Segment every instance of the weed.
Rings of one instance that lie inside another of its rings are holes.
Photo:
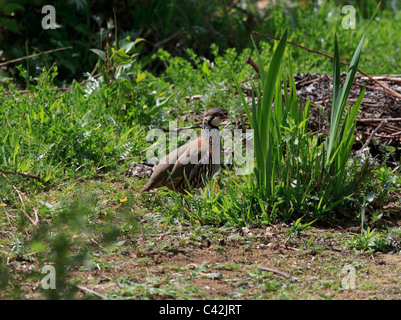
[[[383,235],[374,230],[371,230],[369,226],[365,229],[362,229],[361,234],[354,234],[354,235],[353,239],[348,242],[348,246],[351,247],[356,250],[373,251],[379,242],[379,246],[382,246],[382,243],[377,241],[380,241],[383,237]]]
[[[288,233],[289,231],[290,236],[297,236],[301,234],[304,231],[313,229],[313,227],[311,226],[316,220],[303,224],[301,224],[301,222],[302,218],[300,218],[293,222],[291,227],[288,228]]]

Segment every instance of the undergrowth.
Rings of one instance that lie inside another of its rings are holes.
[[[331,138],[345,136],[345,140],[325,140],[325,136],[308,131],[309,102],[298,100],[293,79],[293,73],[332,70],[331,61],[294,49],[284,51],[284,41],[278,45],[253,38],[257,46],[239,51],[208,43],[209,58],[189,48],[182,51],[183,56],[176,56],[163,47],[148,53],[142,39],[120,34],[115,41],[107,40],[105,46],[92,47],[85,54],[93,54],[96,74],[87,70],[82,79],[73,80],[68,87],[60,86],[59,67],[50,64],[33,72],[23,64],[16,67],[14,76],[24,87],[24,91],[8,78],[0,88],[0,288],[8,288],[3,295],[9,298],[21,298],[25,292],[18,285],[24,281],[42,279],[41,268],[46,264],[54,265],[60,280],[57,290],[43,292],[47,298],[71,298],[75,296],[78,284],[69,278],[69,271],[95,268],[99,252],[110,254],[135,249],[134,236],[143,231],[140,222],[145,214],[161,212],[164,220],[151,219],[154,223],[194,227],[207,226],[240,228],[250,226],[262,227],[279,221],[293,224],[290,230],[292,236],[308,229],[317,220],[347,219],[361,224],[361,231],[347,244],[354,249],[388,252],[399,251],[400,233],[398,229],[377,231],[382,218],[388,213],[386,205],[399,201],[400,169],[374,164],[368,151],[353,159],[349,158],[357,106],[333,105],[334,111],[340,106],[339,117],[333,117]],[[192,115],[200,116],[208,109],[216,106],[226,109],[232,121],[238,120],[248,106],[248,119],[257,130],[256,171],[247,176],[238,176],[226,167],[202,190],[183,196],[163,190],[152,191],[150,195],[138,193],[145,181],[128,178],[123,174],[133,161],[144,161],[149,142],[145,137],[151,128],[168,128],[168,122],[183,116],[178,126],[192,125],[196,122]],[[341,17],[330,0],[316,10],[284,10],[279,4],[268,12],[277,13],[265,23],[274,25],[273,34],[281,34],[283,25],[288,24],[287,39],[339,56],[337,42],[342,49],[342,59],[350,61],[358,39],[362,37],[361,29],[338,32]],[[396,70],[400,62],[386,57],[397,56],[399,46],[393,45],[400,20],[399,13],[383,11],[379,20],[373,22],[378,36],[368,36],[360,65],[366,72],[377,71],[388,72]],[[25,259],[38,262],[38,267],[27,274],[19,271],[11,272],[10,265]],[[256,93],[250,102],[235,96],[241,87],[251,88]],[[249,54],[256,59],[257,53],[262,80],[246,61]],[[128,282],[120,288],[123,293],[143,289]],[[284,87],[284,101],[272,99],[280,94]],[[271,82],[263,80],[264,74],[275,75]],[[274,56],[277,49],[282,50],[280,59]],[[334,96],[340,95],[336,81]],[[279,68],[270,73],[269,65]],[[358,25],[368,17],[361,15]],[[148,66],[159,66],[156,72]],[[338,41],[333,41],[335,29]]]

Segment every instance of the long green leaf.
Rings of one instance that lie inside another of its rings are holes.
[[[270,130],[272,105],[273,99],[277,78],[280,68],[283,56],[285,51],[287,40],[287,30],[285,30],[274,53],[271,61],[269,67],[266,78],[263,83],[263,94],[261,110],[261,115],[259,115],[263,125],[261,131],[262,153],[267,155],[268,149],[268,137]]]

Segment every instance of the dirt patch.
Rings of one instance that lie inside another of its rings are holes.
[[[145,298],[156,299],[287,299],[401,299],[401,257],[399,253],[380,254],[357,253],[344,245],[352,237],[347,233],[332,229],[316,229],[308,231],[297,237],[289,237],[285,226],[275,226],[272,235],[266,235],[266,229],[252,229],[247,235],[241,235],[241,231],[220,231],[220,235],[215,237],[216,230],[202,229],[203,236],[196,237],[193,231],[185,231],[179,236],[170,237],[168,233],[159,237],[138,236],[135,248],[126,255],[119,254],[98,260],[113,266],[85,272],[75,272],[72,277],[82,279],[80,285],[96,292],[105,297],[141,299]],[[354,287],[344,288],[347,266],[351,266],[354,273]]]
[[[358,115],[357,128],[357,141],[362,144],[372,135],[381,143],[385,145],[401,146],[401,78],[398,76],[374,76],[370,78],[363,76],[356,76],[349,95],[348,104],[352,105],[356,102],[364,86],[366,88]],[[311,127],[316,130],[321,129],[324,123],[323,119],[329,115],[332,103],[332,89],[333,77],[324,73],[302,74],[295,75],[296,86],[298,95],[305,100],[310,99],[312,104]],[[345,80],[346,73],[342,73],[342,81]],[[381,127],[375,132],[373,131],[379,126]]]
[[[325,228],[319,227],[296,234],[291,234],[287,225],[281,224],[260,228],[229,229],[224,227],[198,226],[177,227],[156,223],[159,214],[153,213],[147,215],[141,222],[147,233],[132,234],[124,236],[111,248],[92,248],[92,262],[87,268],[69,269],[68,276],[70,283],[77,286],[76,299],[149,299],[154,300],[165,299],[169,300],[208,299],[249,299],[253,300],[272,299],[288,300],[309,299],[401,299],[401,256],[399,252],[383,253],[357,252],[347,245],[352,238],[351,228],[335,227]],[[44,299],[40,278],[18,284],[24,289],[22,298],[33,299]],[[11,274],[22,274],[41,267],[36,260],[9,260]],[[397,227],[399,220],[394,219],[391,227]]]

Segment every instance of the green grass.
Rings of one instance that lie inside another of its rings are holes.
[[[353,2],[332,1],[323,1],[319,7],[314,1],[314,5],[304,5],[296,1],[291,9],[284,4],[275,6],[272,10],[272,17],[263,24],[257,27],[256,30],[263,33],[269,33],[278,37],[282,34],[283,26],[289,26],[289,40],[314,50],[318,50],[333,55],[334,49],[334,35],[336,34],[341,47],[343,60],[350,62],[356,45],[364,33],[363,29],[377,6],[378,1]],[[370,74],[391,74],[400,69],[400,63],[396,58],[400,53],[400,48],[395,43],[396,31],[401,25],[401,16],[400,11],[391,10],[387,5],[385,10],[380,10],[368,31],[371,35],[366,39],[363,57],[359,65],[360,69]],[[332,73],[332,64],[330,60],[321,56],[310,54],[299,48],[291,47],[291,54],[294,60],[294,72],[298,73],[327,71],[328,75]],[[353,5],[356,10],[356,29],[343,29],[342,20],[346,15],[341,12],[342,7],[346,5]]]
[[[236,82],[243,105],[253,130],[256,164],[253,176],[257,183],[257,198],[268,202],[273,209],[267,216],[264,202],[260,203],[260,214],[268,223],[278,216],[285,220],[310,213],[315,217],[328,216],[355,192],[358,180],[348,174],[350,155],[354,140],[355,119],[364,93],[363,89],[354,106],[345,111],[348,96],[357,70],[365,33],[357,46],[350,64],[346,80],[340,85],[340,59],[337,38],[335,38],[333,93],[330,128],[326,142],[318,146],[316,135],[313,139],[307,130],[309,117],[309,100],[305,104],[297,99],[291,60],[289,64],[289,93],[286,82],[281,81],[282,76],[281,66],[287,42],[287,31],[285,31],[279,42],[266,72],[258,51],[256,49],[261,81],[253,86],[258,89],[256,95],[252,100],[252,108],[249,107],[237,79]],[[319,198],[314,208],[305,208],[305,204],[310,197]],[[363,168],[353,173],[360,176]],[[282,98],[282,88],[284,88],[283,99]],[[274,108],[271,107],[274,100]]]

